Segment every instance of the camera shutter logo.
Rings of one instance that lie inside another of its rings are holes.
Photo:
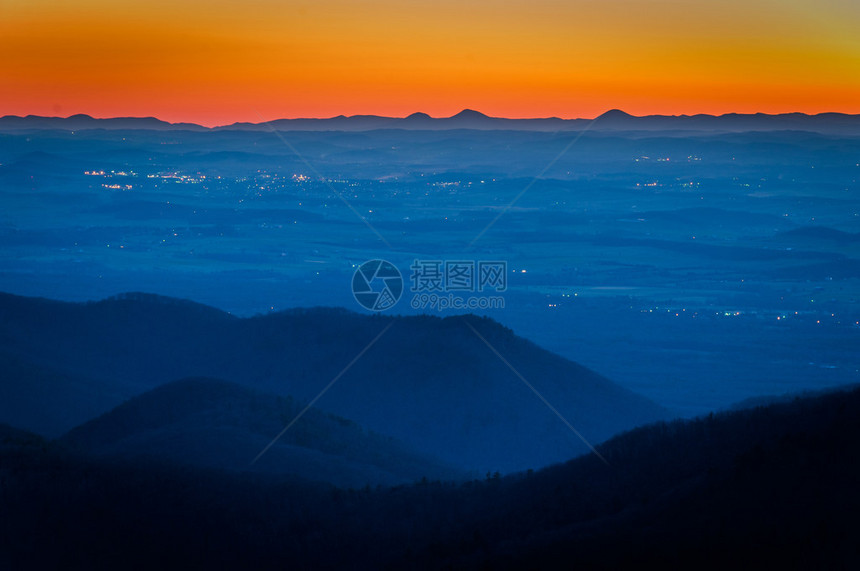
[[[395,305],[403,293],[403,279],[399,270],[389,262],[377,259],[368,261],[359,266],[354,274],[352,282],[352,289],[354,297],[361,306],[372,311],[383,311]]]

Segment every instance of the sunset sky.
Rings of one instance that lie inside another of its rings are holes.
[[[131,0],[0,0],[0,114],[152,116],[171,121],[191,121],[209,125],[277,118],[367,114],[402,116],[417,111],[445,117],[467,107],[498,117],[592,117],[613,107],[638,115],[743,112],[834,111],[860,113],[860,6],[856,0],[715,0],[703,2],[636,0],[553,0],[317,1]]]

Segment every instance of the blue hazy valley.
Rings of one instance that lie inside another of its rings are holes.
[[[134,290],[194,300],[243,316],[297,307],[334,306],[360,311],[348,286],[355,267],[369,259],[386,258],[407,275],[413,259],[505,259],[510,273],[504,309],[484,312],[520,335],[687,416],[704,413],[749,397],[858,382],[858,280],[860,276],[860,202],[858,187],[860,144],[856,134],[831,133],[811,120],[791,125],[809,130],[739,130],[737,116],[701,130],[623,130],[615,114],[584,132],[468,129],[331,131],[204,130],[110,127],[93,120],[82,130],[24,129],[19,121],[0,136],[0,249],[0,291],[74,301],[95,300]],[[406,297],[388,313],[415,314]],[[750,129],[768,124],[751,115]]]
[[[860,391],[860,124],[856,115],[818,114],[635,117],[614,110],[594,120],[503,120],[467,110],[444,120],[418,113],[402,119],[367,116],[232,125],[213,129],[148,119],[0,117],[0,568],[309,568],[426,569],[511,568],[658,568],[853,568],[859,559]],[[409,286],[415,260],[504,261],[503,307],[453,310],[413,307]],[[352,292],[357,267],[380,258],[400,269],[406,287],[400,300],[384,313],[364,310]]]

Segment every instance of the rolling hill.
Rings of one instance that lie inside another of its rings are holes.
[[[311,409],[255,462],[251,461],[305,408],[290,398],[265,395],[225,381],[195,378],[169,383],[132,399],[109,412],[70,431],[58,441],[72,449],[99,456],[129,459],[145,459],[241,472],[251,471],[295,476],[308,480],[328,482],[341,487],[355,487],[409,483],[423,479],[461,479],[465,474],[409,451],[406,446],[390,438],[366,431],[352,421]]]
[[[546,399],[587,440],[595,444],[620,431],[671,416],[668,411],[585,368],[534,345],[492,320],[468,316],[446,318],[365,316],[343,310],[319,308],[286,311],[242,319],[199,304],[143,294],[131,294],[93,303],[75,304],[6,295],[0,296],[0,349],[20,362],[68,376],[68,387],[54,378],[51,391],[44,391],[38,376],[8,380],[18,391],[9,396],[22,408],[20,415],[32,419],[29,429],[47,433],[57,429],[57,420],[43,412],[63,404],[70,411],[83,411],[77,419],[69,412],[65,431],[92,418],[93,401],[75,379],[91,379],[94,387],[116,387],[115,402],[98,401],[105,411],[131,396],[184,377],[218,377],[252,389],[310,402],[336,377],[339,381],[319,399],[316,407],[353,421],[375,432],[396,438],[417,450],[465,470],[510,472],[543,466],[589,450],[585,444],[540,398]],[[368,348],[373,338],[390,326],[376,344]],[[498,358],[493,349],[505,357],[516,373]],[[368,347],[353,367],[346,366]]]

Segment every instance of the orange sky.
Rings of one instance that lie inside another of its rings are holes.
[[[0,0],[0,114],[154,116],[171,121],[191,121],[209,125],[274,118],[366,114],[402,116],[418,110],[444,117],[468,107],[499,117],[591,117],[613,107],[635,114],[821,111],[860,112],[860,3],[855,0],[720,0],[696,3],[677,0],[477,0],[395,1],[322,0],[295,2],[280,0],[172,0],[124,1]]]

